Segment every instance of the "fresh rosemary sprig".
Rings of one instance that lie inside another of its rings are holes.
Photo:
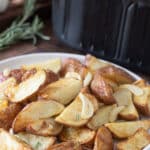
[[[12,22],[12,24],[4,31],[0,34],[0,50],[1,50],[15,43],[19,40],[27,40],[31,39],[33,40],[33,44],[36,44],[37,42],[37,37],[39,37],[44,40],[49,40],[49,37],[46,36],[41,33],[41,29],[42,29],[44,25],[42,21],[40,20],[38,16],[35,16],[32,22],[27,22],[28,19],[34,14],[35,10],[35,6],[36,0],[25,0],[24,8],[22,17],[20,18],[18,18]]]

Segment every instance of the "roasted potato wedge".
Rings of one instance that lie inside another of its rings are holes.
[[[26,131],[27,129],[27,132],[38,135],[45,136],[52,136],[57,135],[62,131],[63,127],[63,125],[56,122],[55,122],[54,118],[50,118],[46,119],[41,119],[32,123],[28,125],[27,126]]]
[[[15,136],[8,133],[8,132],[1,128],[0,131],[0,149],[3,150],[32,150],[32,148],[24,142]]]
[[[146,86],[142,88],[143,90],[143,94],[139,96],[134,95],[133,101],[138,110],[143,114],[147,116],[150,116],[150,86]]]
[[[113,88],[108,84],[103,76],[97,72],[94,76],[94,78],[91,83],[91,90],[92,92],[99,100],[105,104],[114,104],[115,102],[115,100],[113,96]]]
[[[54,116],[57,115],[63,111],[64,107],[63,105],[57,102],[51,100],[47,101],[39,101],[33,102],[29,104],[18,114],[13,122],[13,127],[12,125],[14,132],[20,132],[25,130],[27,126],[28,125],[32,123],[41,119],[49,118]]]
[[[119,86],[119,88],[123,88],[127,89],[133,94],[137,96],[139,96],[143,94],[143,92],[142,88],[139,87],[133,84],[123,84]]]
[[[40,71],[42,70],[38,71],[36,72],[38,73],[36,73],[32,76],[26,80],[22,82],[18,85],[13,87],[14,88],[9,88],[6,93],[7,93],[7,97],[8,96],[10,101],[13,102],[21,102],[28,99],[29,98],[37,92],[40,88],[46,81],[46,75],[45,71]]]
[[[56,139],[55,137],[47,137],[39,136],[31,134],[21,132],[21,133],[16,134],[17,137],[23,141],[31,146],[33,150],[48,150],[50,146],[51,146],[55,143]]]
[[[94,144],[94,149],[92,150],[113,150],[113,139],[111,133],[106,127],[103,126],[99,128],[97,132]]]
[[[56,122],[70,126],[77,127],[79,127],[85,125],[92,116],[94,112],[98,109],[98,104],[97,99],[93,96],[92,95],[83,93],[84,97],[81,101],[80,93],[73,102],[67,106],[64,110],[60,115],[55,118]]]
[[[139,87],[145,87],[147,84],[146,80],[142,79],[135,81],[133,84]]]
[[[82,86],[82,82],[79,80],[77,80],[73,78],[64,78],[50,84],[44,88],[39,92],[39,97],[43,99],[48,99],[46,100],[52,99],[57,101],[65,105],[72,101],[77,95],[79,92]]]
[[[134,105],[132,101],[130,101],[129,105],[124,108],[119,114],[120,118],[124,119],[125,120],[129,120],[130,121],[139,119],[139,115],[137,111],[135,106]]]
[[[70,72],[74,72],[78,73],[81,77],[82,78],[83,78],[86,71],[86,67],[78,60],[74,58],[67,58],[63,60],[61,73],[63,77],[66,73]]]
[[[87,56],[86,54],[85,60],[85,64],[90,70],[95,71],[98,69],[100,69],[107,66],[110,66],[110,64],[105,62],[101,60],[96,58],[96,57],[93,56],[88,54]]]
[[[114,81],[110,79],[106,78],[103,77],[105,81],[108,85],[112,87],[114,93],[118,88],[118,84]]]
[[[34,68],[36,68],[38,70],[50,70],[56,73],[58,73],[60,71],[61,67],[61,62],[60,58],[55,58],[57,59],[52,59],[48,60],[38,63],[33,64],[23,65],[22,68],[26,70],[30,70]]]
[[[59,137],[61,141],[65,141],[64,142],[68,141],[72,141],[79,142],[81,144],[86,144],[91,142],[91,140],[92,142],[95,136],[95,131],[93,131],[85,127],[81,128],[80,128],[64,127],[64,128]]]
[[[97,129],[106,123],[108,123],[110,119],[110,114],[115,107],[116,109],[117,105],[115,104],[113,105],[103,106],[98,109],[95,114],[88,123],[87,126],[91,129],[95,130]]]
[[[5,93],[6,89],[9,87],[10,88],[15,86],[16,84],[16,79],[12,77],[10,78],[9,78],[4,81],[0,83],[0,101],[7,100],[8,98]]]
[[[9,77],[15,78],[16,82],[19,83],[22,81],[22,77],[26,74],[26,70],[19,68],[17,69],[13,69],[9,71]],[[31,72],[31,70],[28,71]]]
[[[92,74],[89,69],[78,60],[73,58],[68,58],[64,60],[63,63],[62,71],[62,75],[68,77],[68,76],[72,76],[79,79],[83,81],[83,86],[85,87],[89,85],[92,79]]]
[[[122,119],[129,120],[135,120],[139,118],[139,115],[136,109],[136,108],[133,103],[132,98],[132,94],[128,89],[120,88],[114,93],[114,95],[115,99],[119,107],[120,106],[125,106],[125,107],[119,114]]]
[[[141,120],[139,121],[133,121],[123,122],[119,122],[109,123],[105,124],[105,128],[106,126],[114,135],[116,137],[120,139],[123,138],[127,138],[131,136],[140,128],[144,128],[146,130],[150,129],[150,120]]]
[[[132,99],[132,94],[128,89],[120,88],[119,88],[113,95],[115,99],[118,106],[128,106],[130,102]]]
[[[128,84],[126,83],[130,84],[134,82],[136,80],[126,72],[119,68],[112,66],[107,66],[105,67],[100,69],[99,72],[99,74],[100,72],[102,76],[110,79],[114,81],[119,84]]]
[[[57,144],[54,145],[48,148],[48,150],[82,150],[82,148],[80,144],[72,141],[67,141],[69,142],[64,142]]]
[[[117,146],[117,150],[141,150],[146,146],[149,144],[150,144],[150,136],[147,131],[141,128],[142,129],[140,129],[132,136],[128,138],[128,139],[118,143]]]
[[[0,128],[2,128],[8,130],[10,129],[14,120],[17,115],[21,110],[23,107],[19,104],[7,104],[9,105],[5,107],[7,108],[1,109],[0,110]]]
[[[125,108],[125,106],[117,106],[119,107],[114,107],[111,112],[109,116],[109,122],[115,122],[117,119],[121,111],[122,112]]]

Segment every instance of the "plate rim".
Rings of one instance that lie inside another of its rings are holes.
[[[39,52],[37,53],[33,53],[25,54],[17,56],[15,56],[8,58],[0,60],[0,65],[4,64],[8,64],[6,63],[20,59],[25,59],[27,57],[32,57],[45,56],[49,55],[53,56],[62,57],[60,58],[67,57],[72,57],[79,58],[80,60],[84,58],[86,54],[85,55],[83,54],[84,55],[80,54],[69,53],[61,52]],[[125,71],[131,75],[131,76],[137,80],[140,80],[141,78],[140,76],[126,68],[119,65],[103,59],[96,57],[99,59],[104,62],[109,63]]]

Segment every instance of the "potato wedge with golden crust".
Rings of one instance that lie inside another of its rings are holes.
[[[67,104],[73,100],[77,95],[82,87],[82,82],[73,78],[65,78],[61,79],[57,81],[50,84],[44,88],[39,92],[39,96],[40,98],[49,100],[50,99],[57,101],[63,104]]]
[[[47,79],[45,85],[49,84],[58,80],[59,80],[59,75],[55,73],[52,71],[46,71]]]
[[[11,77],[9,78],[4,81],[0,83],[0,100],[2,101],[3,100],[7,100],[8,98],[5,93],[5,92],[9,86],[9,88],[10,88],[14,87],[17,83],[15,78]]]
[[[16,78],[14,79],[18,82],[16,83],[20,83],[24,77],[22,76],[26,76],[26,70],[19,68],[18,69],[14,69],[10,70],[9,76],[13,78]],[[31,73],[32,72],[33,74],[33,70],[36,71],[33,69],[28,71]]]
[[[67,72],[74,72],[78,73],[81,77],[82,79],[86,71],[86,67],[78,60],[74,58],[67,58],[63,60],[62,64],[62,68],[61,73],[63,77]]]
[[[119,114],[119,115],[122,119],[129,120],[137,120],[139,117],[139,115],[136,109],[136,108],[133,103],[132,98],[132,94],[128,89],[120,88],[114,93],[114,98],[115,98],[118,105],[119,106],[125,106],[125,107]]]
[[[100,74],[97,72],[94,76],[94,78],[91,83],[91,90],[94,95],[101,101],[105,104],[114,104],[115,102],[115,100],[113,96],[113,88],[106,82],[104,77]]]
[[[103,106],[98,109],[95,114],[88,123],[87,126],[91,129],[95,130],[97,129],[106,123],[107,123],[111,120],[109,120],[110,118],[110,114],[113,109],[117,107],[117,105],[115,104],[113,105]]]
[[[8,130],[10,129],[14,120],[18,113],[22,110],[23,106],[19,104],[7,104],[9,105],[5,107],[7,108],[1,109],[0,110],[0,128],[2,128]]]
[[[85,64],[90,70],[95,71],[98,69],[100,69],[107,66],[110,66],[110,64],[100,60],[101,59],[98,59],[95,57],[89,54],[87,56],[86,54],[85,60]]]
[[[150,136],[147,131],[141,128],[142,129],[140,129],[132,136],[128,138],[128,139],[121,142],[117,143],[117,150],[140,150],[142,149],[149,144],[150,144]]]
[[[13,102],[22,102],[26,100],[36,93],[40,88],[41,86],[45,84],[46,80],[46,73],[47,72],[39,70],[41,71],[38,71],[32,76],[27,79],[19,84],[20,85],[14,86],[15,87],[9,89],[7,92],[7,96],[8,96],[10,101]]]
[[[111,133],[106,127],[103,126],[99,128],[97,132],[94,145],[94,149],[92,150],[113,150],[113,139]]]
[[[69,76],[73,76],[83,81],[83,85],[84,87],[89,85],[92,79],[92,75],[93,76],[91,71],[83,64],[78,60],[73,58],[68,58],[64,60],[63,63],[62,71],[62,75],[66,77],[67,75],[67,77]]]
[[[93,131],[85,127],[81,128],[80,128],[64,127],[62,132],[61,132],[59,136],[60,140],[65,142],[68,141],[72,141],[79,142],[81,144],[86,144],[91,142],[91,140],[92,142],[95,136],[95,131]]]
[[[135,81],[133,84],[139,87],[145,87],[147,84],[146,80],[142,79]]]
[[[17,137],[31,146],[33,150],[48,150],[50,146],[52,146],[55,142],[56,141],[56,137],[45,137],[31,134],[27,133],[21,132],[15,135],[17,136]]]
[[[39,101],[33,102],[29,104],[18,114],[13,122],[13,126],[12,127],[14,131],[14,132],[18,132],[23,131],[26,129],[27,125],[31,124],[32,123],[41,119],[49,118],[54,116],[57,115],[63,111],[64,107],[63,105],[55,101],[50,100],[48,101],[41,101],[43,100]]]
[[[29,134],[30,133],[43,136],[52,136],[57,135],[62,131],[63,127],[63,125],[56,122],[55,122],[54,118],[49,118],[47,119],[41,119],[32,123],[28,125],[27,126],[26,130]]]
[[[117,107],[116,107],[113,109],[112,110],[109,117],[109,122],[115,122],[117,119],[119,115],[119,113],[123,111],[125,107],[126,106],[119,106]]]
[[[26,70],[30,70],[34,68],[36,68],[38,70],[50,70],[56,73],[58,73],[60,71],[61,67],[61,62],[60,58],[55,58],[57,59],[52,59],[48,60],[38,63],[33,64],[23,65],[22,68]]]
[[[3,129],[0,129],[0,149],[3,150],[32,150],[32,148],[24,142],[18,138],[13,135],[9,134],[8,132]]]
[[[92,108],[93,114],[98,108],[98,103],[96,98],[92,95],[83,93],[83,94],[86,98],[83,100],[80,99],[79,94],[76,98],[72,103],[68,105],[60,115],[56,117],[55,121],[59,123],[74,127],[79,127],[85,125],[92,116],[88,116],[88,118],[85,118],[82,116],[89,115],[89,111],[90,113]],[[90,103],[90,107],[87,108],[89,109],[88,111],[86,106]],[[85,101],[85,105],[83,105],[83,101]],[[84,111],[85,110],[87,111]]]
[[[129,120],[130,121],[139,119],[139,115],[137,111],[135,106],[134,105],[132,101],[130,101],[129,105],[124,108],[119,114],[120,118],[124,119],[125,120]]]
[[[120,139],[123,138],[127,138],[131,136],[140,128],[144,128],[146,130],[150,129],[150,120],[141,120],[139,121],[133,121],[123,122],[119,122],[109,123],[105,124],[105,128],[106,126],[114,135],[116,137]]]
[[[47,150],[82,150],[82,148],[80,144],[72,141],[68,141],[70,142],[64,142],[57,144],[54,145],[48,148]]]
[[[112,66],[108,66],[106,67],[105,67],[99,70],[99,71],[102,75],[102,76],[110,79],[114,81],[119,84],[125,84],[129,83],[129,84],[134,82],[136,80],[126,72],[119,68]]]
[[[143,94],[139,96],[134,95],[133,100],[134,103],[138,110],[143,114],[147,116],[150,116],[150,86],[146,86],[142,88],[143,90]]]
[[[130,101],[132,100],[132,93],[127,89],[122,88],[118,88],[114,93],[113,95],[115,99],[118,106],[128,106]]]

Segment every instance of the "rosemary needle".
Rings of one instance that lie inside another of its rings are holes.
[[[18,18],[12,22],[12,24],[6,30],[1,33],[0,34],[0,50],[1,50],[15,43],[20,40],[30,40],[30,38],[33,42],[33,44],[36,44],[37,42],[37,37],[38,37],[44,40],[48,40],[50,39],[49,37],[44,35],[41,33],[41,29],[42,29],[44,25],[42,21],[40,20],[38,16],[36,16],[34,17],[32,22],[27,22],[28,19],[34,14],[35,10],[35,6],[36,0],[25,0],[24,8],[23,10],[23,14],[21,18]]]

